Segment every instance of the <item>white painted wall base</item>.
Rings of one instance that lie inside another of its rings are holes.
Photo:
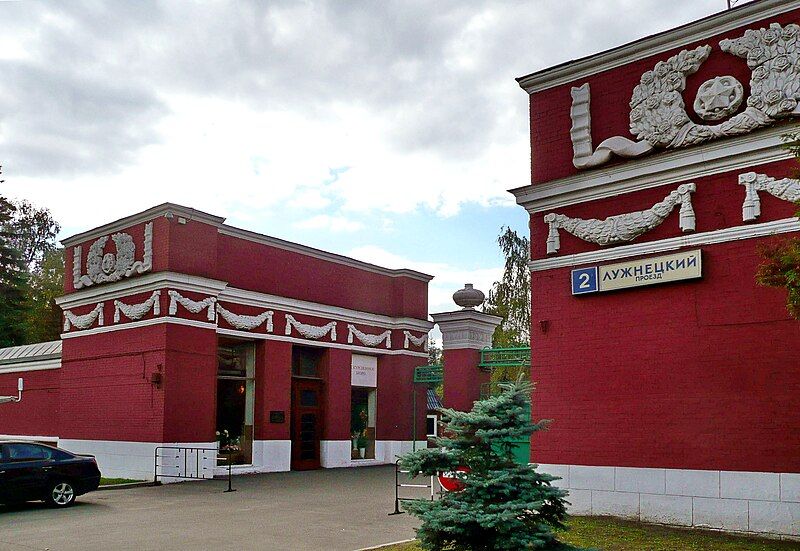
[[[388,441],[380,440],[376,441],[376,448],[375,459],[353,460],[351,456],[352,442],[348,440],[339,440],[329,441],[321,441],[321,467],[326,468],[355,467],[360,466],[388,464],[392,464],[396,461],[398,456],[413,451],[413,441]],[[427,441],[417,441],[417,449],[423,449],[427,447]]]
[[[69,451],[94,455],[97,459],[103,477],[127,478],[139,480],[152,480],[154,475],[154,454],[156,446],[176,446],[217,449],[217,442],[185,443],[159,443],[61,439],[58,445]],[[216,467],[216,452],[202,452],[198,459],[192,451],[184,464],[182,457],[170,456],[171,450],[162,450],[162,456],[159,480],[165,483],[179,482],[185,479],[166,476],[172,474],[180,474],[210,478],[217,474],[227,473],[227,469]],[[277,441],[255,441],[253,445],[253,465],[234,466],[235,474],[290,471],[291,453],[291,442],[287,440]]]
[[[541,464],[538,470],[562,478],[553,484],[569,491],[569,513],[579,515],[607,515],[665,524],[751,533],[794,539],[800,538],[800,473],[774,473],[588,466]]]
[[[103,477],[110,478],[126,478],[138,480],[153,480],[154,474],[154,455],[156,446],[177,446],[203,448],[217,448],[216,442],[185,443],[163,443],[90,440],[60,439],[59,447],[75,453],[91,454],[95,456]],[[199,466],[201,472],[206,472],[208,477],[212,476],[213,470],[212,458],[216,454],[209,452],[201,455]],[[168,465],[159,471],[165,474],[177,474],[183,471],[183,467],[178,465],[175,459],[168,458],[163,461]],[[198,462],[187,462],[186,469],[190,474],[196,474]],[[163,482],[168,483],[183,480],[164,477]]]

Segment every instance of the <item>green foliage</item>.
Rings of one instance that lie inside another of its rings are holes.
[[[796,238],[783,239],[761,248],[761,253],[764,259],[756,274],[756,280],[760,285],[772,287],[786,288],[788,292],[787,301],[787,309],[790,315],[796,319],[800,320],[800,239]],[[783,136],[786,148],[790,150],[796,158],[800,158],[800,132],[795,132]],[[800,210],[796,215],[800,218]],[[797,170],[794,177],[798,177]]]
[[[61,329],[62,317],[61,309],[55,302],[55,298],[64,294],[64,249],[52,249],[42,254],[42,259],[34,265],[31,271],[27,288],[27,314],[25,320],[27,342],[41,342],[59,339]]]
[[[26,267],[19,252],[12,244],[17,238],[17,233],[11,221],[16,207],[5,198],[0,195],[0,347],[19,345],[25,343],[25,326],[24,321],[26,306],[25,288],[27,284],[27,278]]]
[[[761,251],[764,261],[759,267],[756,274],[756,281],[761,285],[765,286],[786,288],[788,292],[787,301],[787,308],[791,316],[800,321],[800,238],[790,238],[781,240],[773,244],[762,247]]]
[[[531,383],[521,381],[504,383],[499,394],[477,402],[469,413],[448,409],[441,409],[445,437],[435,439],[439,448],[418,450],[401,458],[401,467],[410,471],[410,476],[433,475],[463,466],[471,470],[462,479],[465,485],[463,491],[446,493],[437,501],[422,500],[405,502],[404,509],[423,520],[417,534],[423,548],[430,551],[476,551],[559,550],[574,549],[557,541],[552,530],[564,527],[566,492],[551,485],[556,478],[536,471],[533,465],[520,465],[514,462],[512,441],[524,439],[533,432],[544,429],[545,422],[534,423],[530,422]]]
[[[508,227],[503,227],[497,241],[505,258],[504,271],[501,280],[494,283],[484,304],[484,312],[505,318],[493,333],[493,347],[529,346],[530,342],[531,298],[529,262],[530,254],[530,243],[528,237],[520,236]]]
[[[14,203],[0,195],[0,347],[59,339],[61,327],[61,311],[53,299],[63,294],[63,250],[57,248],[55,238],[61,228],[47,209],[38,208],[26,201]]]
[[[60,226],[53,218],[49,210],[45,208],[38,208],[29,202],[24,200],[14,203],[15,209],[12,222],[15,229],[15,235],[11,241],[11,245],[18,250],[24,263],[32,269],[41,264],[46,255],[56,250],[55,238],[60,230]]]

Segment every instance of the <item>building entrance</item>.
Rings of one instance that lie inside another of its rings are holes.
[[[322,438],[324,423],[324,384],[320,376],[322,359],[324,354],[324,350],[302,347],[294,347],[292,357],[292,370],[293,374],[292,387],[291,431],[291,447],[292,453],[291,466],[292,470],[307,470],[320,468],[320,442]]]

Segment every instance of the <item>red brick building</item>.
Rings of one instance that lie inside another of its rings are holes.
[[[430,276],[410,270],[392,270],[226,225],[223,218],[173,204],[165,204],[63,240],[66,250],[65,295],[57,301],[65,313],[62,341],[0,350],[0,394],[16,389],[17,376],[26,381],[22,403],[0,405],[0,437],[24,437],[56,442],[70,451],[96,454],[104,475],[146,479],[153,477],[154,447],[165,444],[201,447],[224,447],[231,451],[240,473],[361,465],[394,462],[396,454],[411,448],[413,433],[425,444],[425,389],[419,389],[416,433],[412,428],[413,367],[427,363],[427,286]]]
[[[759,247],[800,233],[794,201],[800,200],[797,163],[782,145],[781,136],[796,128],[800,109],[800,2],[762,0],[604,52],[522,77],[518,84],[529,93],[532,161],[531,185],[511,191],[530,214],[532,294],[532,374],[535,381],[534,417],[554,419],[551,429],[533,438],[531,459],[562,478],[576,513],[611,514],[653,521],[800,536],[800,324],[787,316],[785,291],[757,286],[753,277],[761,259]]]

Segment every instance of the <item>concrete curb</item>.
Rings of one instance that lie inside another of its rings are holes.
[[[359,549],[354,551],[372,551],[377,550],[384,549],[390,546],[413,542],[415,539],[409,539],[405,540],[402,540],[390,543],[383,544],[376,546],[364,548]]]
[[[119,490],[135,488],[146,487],[152,487],[161,485],[162,484],[150,481],[143,481],[141,482],[137,482],[120,484],[102,485],[97,488],[97,491]]]

